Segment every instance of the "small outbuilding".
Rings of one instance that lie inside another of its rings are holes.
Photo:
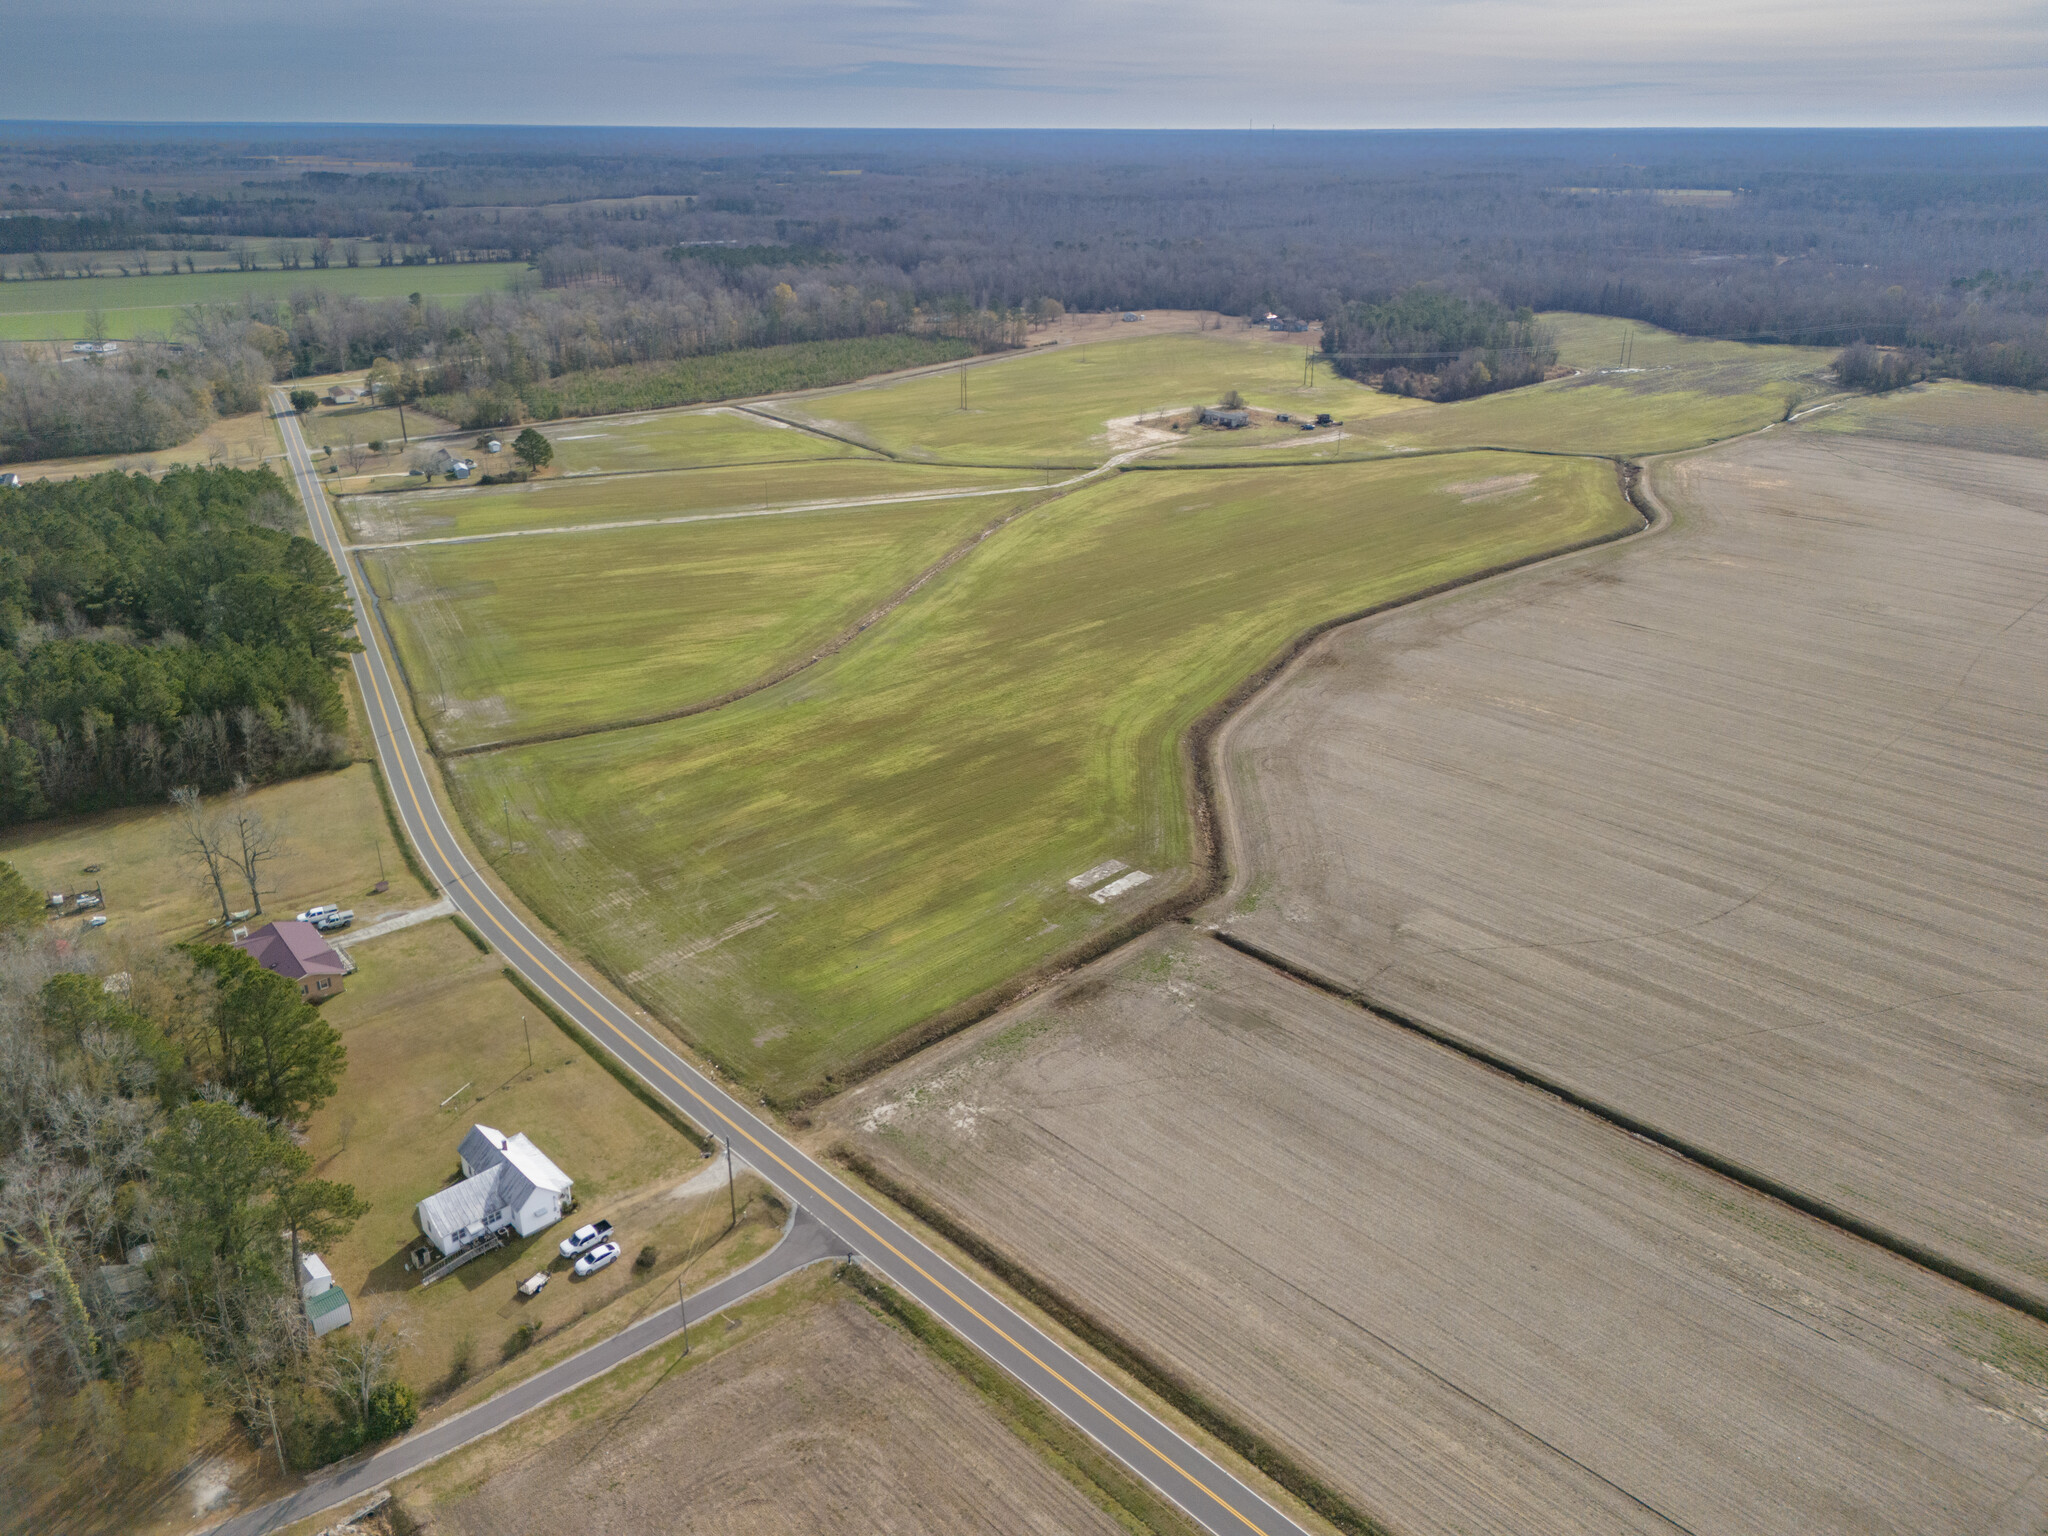
[[[352,387],[338,386],[331,390],[328,396],[328,403],[335,406],[356,405],[362,398],[361,393]]]
[[[316,1338],[352,1322],[352,1311],[345,1293],[333,1280],[330,1272],[317,1253],[306,1253],[301,1256],[299,1279],[303,1306]]]
[[[264,968],[294,981],[307,1001],[320,1002],[343,991],[343,979],[350,969],[347,961],[330,947],[312,923],[295,920],[273,922],[234,942]]]
[[[1200,419],[1201,424],[1219,426],[1231,429],[1239,429],[1248,425],[1250,419],[1248,410],[1222,407],[1209,407],[1203,409]]]
[[[420,1230],[443,1256],[450,1256],[508,1228],[522,1237],[531,1236],[558,1222],[572,1200],[573,1182],[523,1133],[508,1135],[486,1125],[474,1124],[462,1143],[458,1155],[464,1178],[420,1202],[415,1210]]]

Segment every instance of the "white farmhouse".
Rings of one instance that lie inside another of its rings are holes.
[[[495,1232],[509,1228],[522,1237],[531,1236],[560,1221],[574,1184],[523,1132],[509,1136],[487,1125],[475,1124],[462,1142],[458,1155],[465,1178],[420,1202],[416,1212],[421,1231],[442,1255],[451,1255]]]

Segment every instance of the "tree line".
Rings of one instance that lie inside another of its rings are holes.
[[[163,799],[177,785],[218,790],[239,779],[255,784],[341,763],[344,710],[335,673],[356,646],[340,579],[329,558],[310,540],[288,531],[297,515],[285,485],[270,469],[178,468],[158,480],[119,472],[0,490],[0,826],[45,815]]]

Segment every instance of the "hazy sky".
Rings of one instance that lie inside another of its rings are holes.
[[[0,53],[7,61],[0,115],[9,118],[852,126],[1338,127],[1670,124],[2038,124],[2048,121],[2048,5],[2041,0],[1664,0],[1284,0],[593,0],[0,0]]]

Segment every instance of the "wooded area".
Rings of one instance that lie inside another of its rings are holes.
[[[354,646],[338,571],[312,541],[287,531],[297,514],[285,485],[271,470],[175,469],[161,479],[115,473],[0,490],[0,826],[51,813],[162,799],[175,787],[223,788],[238,778],[255,783],[340,763],[343,709],[335,673]]]
[[[0,264],[0,277],[160,269],[201,247],[249,268],[419,264],[510,257],[533,265],[528,284],[458,306],[303,295],[250,315],[282,339],[247,349],[282,376],[367,367],[378,355],[417,365],[429,391],[465,397],[468,417],[516,420],[521,393],[571,373],[772,344],[919,330],[991,346],[1013,344],[1033,304],[1097,311],[1173,307],[1320,319],[1347,336],[1419,318],[1398,308],[1418,285],[1498,315],[1559,308],[1633,318],[1692,334],[1842,347],[1858,342],[1922,352],[1921,370],[2031,388],[2048,382],[2048,136],[2038,131],[1614,131],[1373,134],[776,132],[376,129],[280,129],[258,144],[178,129],[148,143],[117,129],[0,141],[0,227],[29,253]],[[173,385],[139,364],[129,383],[48,381],[16,364],[0,400],[0,449],[74,452],[158,441],[181,418]],[[1396,386],[1447,399],[1534,374],[1528,348],[1493,333]],[[404,170],[292,170],[278,154],[353,156]]]

